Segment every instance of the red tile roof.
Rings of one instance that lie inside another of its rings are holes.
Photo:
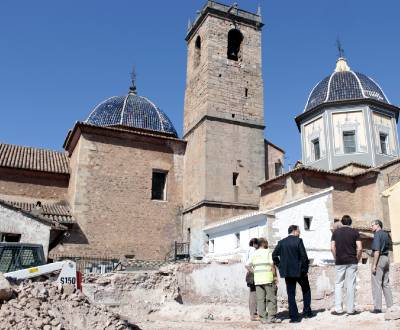
[[[42,218],[62,224],[68,224],[76,222],[73,217],[69,206],[61,204],[44,204],[42,203],[40,211],[36,211],[36,203],[24,202],[5,200],[0,200],[3,203],[11,206],[15,208],[34,215],[38,215]]]
[[[379,169],[377,168],[369,168],[359,173],[353,174],[348,174],[341,172],[336,172],[331,170],[327,170],[309,166],[301,165],[300,165],[285,173],[262,182],[259,185],[260,187],[264,185],[282,178],[290,175],[296,172],[304,171],[309,172],[319,173],[329,175],[333,175],[341,177],[355,178],[370,173],[379,173]]]
[[[69,160],[66,153],[36,148],[5,144],[0,143],[0,167],[16,168],[37,171],[65,174],[69,174]]]

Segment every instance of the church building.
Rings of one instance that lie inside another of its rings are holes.
[[[235,237],[244,236],[248,239],[255,236],[266,236],[271,246],[287,235],[287,227],[293,223],[300,227],[302,237],[310,259],[316,264],[331,263],[330,242],[332,232],[340,223],[341,216],[347,214],[352,217],[354,227],[360,231],[364,248],[368,249],[373,235],[370,228],[370,222],[375,219],[382,219],[385,229],[391,234],[393,242],[394,260],[400,262],[400,236],[399,223],[395,211],[398,210],[400,187],[400,164],[397,128],[399,108],[391,104],[383,91],[375,81],[365,75],[351,70],[345,58],[341,57],[337,60],[334,72],[322,80],[312,89],[303,112],[296,117],[297,126],[301,134],[302,150],[302,159],[293,170],[260,183],[261,193],[259,212],[220,221],[204,228],[209,238],[211,249],[207,256],[212,259],[241,258],[247,246],[235,244]]]
[[[34,221],[47,219],[50,224],[49,258],[71,256],[128,256],[146,260],[163,260],[175,258],[177,244],[185,243],[190,247],[187,253],[194,257],[202,258],[206,249],[207,237],[203,229],[206,225],[225,218],[258,211],[260,198],[259,183],[281,174],[283,169],[284,151],[264,138],[264,112],[261,61],[261,16],[209,0],[188,29],[186,39],[188,52],[183,135],[180,139],[166,113],[146,97],[138,95],[134,81],[127,94],[108,98],[95,106],[84,121],[78,121],[68,133],[63,145],[65,153],[5,144],[0,144],[0,200],[8,207],[7,212],[0,212],[0,231],[5,240],[24,240],[24,231],[30,231],[32,227],[19,225],[22,218],[19,214],[28,212]]]
[[[62,152],[5,144],[0,144],[0,240],[43,244],[49,258],[76,257],[129,257],[141,260],[169,260],[182,256],[198,259],[241,259],[251,237],[266,236],[272,246],[287,233],[287,227],[292,224],[299,225],[310,258],[317,264],[331,262],[330,235],[344,214],[352,215],[355,227],[361,232],[365,248],[369,246],[372,235],[368,224],[374,219],[382,219],[393,240],[395,259],[400,260],[400,226],[396,214],[400,185],[400,164],[397,128],[399,108],[391,103],[377,83],[366,75],[353,71],[343,56],[338,59],[334,71],[311,90],[303,112],[295,118],[301,136],[302,158],[294,169],[284,173],[284,150],[264,138],[265,130],[261,46],[262,19],[260,13],[252,13],[213,1],[208,1],[187,30],[187,68],[183,120],[183,134],[180,138],[167,114],[148,98],[139,94],[134,81],[125,95],[108,97],[81,118],[66,135]]]

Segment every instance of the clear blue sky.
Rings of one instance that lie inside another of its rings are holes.
[[[84,120],[96,104],[110,96],[126,94],[129,86],[129,75],[132,65],[136,65],[139,94],[148,97],[167,113],[181,136],[186,66],[186,45],[184,40],[188,18],[194,18],[196,11],[204,5],[204,0],[172,0],[168,1],[108,0],[63,1],[45,0],[36,1],[2,0],[0,4],[0,142],[61,150],[65,136],[76,120]],[[260,2],[265,26],[263,30],[263,67],[266,131],[266,137],[287,151],[287,163],[293,163],[300,158],[299,134],[293,119],[302,111],[311,88],[333,70],[337,56],[335,41],[339,35],[352,70],[367,74],[379,83],[393,104],[400,105],[400,18],[400,0],[388,0],[328,0],[240,0],[239,7],[255,12]]]

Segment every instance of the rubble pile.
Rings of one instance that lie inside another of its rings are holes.
[[[94,305],[78,290],[71,286],[60,287],[54,282],[37,282],[25,281],[19,284],[12,285],[13,295],[10,300],[0,302],[0,329],[11,329],[15,330],[20,329],[66,330],[106,329],[110,330],[137,329],[137,327],[120,318],[117,314],[110,312],[107,307]]]
[[[93,303],[109,306],[109,310],[113,310],[119,314],[137,322],[148,319],[148,316],[160,310],[167,302],[182,303],[176,272],[177,266],[167,266],[159,269],[160,270],[131,272],[122,272],[103,274],[93,274],[85,275],[84,280],[83,292]]]

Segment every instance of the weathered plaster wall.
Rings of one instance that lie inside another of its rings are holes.
[[[298,225],[300,229],[302,238],[309,257],[317,264],[332,260],[332,256],[330,250],[330,246],[332,218],[332,190],[315,196],[310,196],[304,200],[298,202],[294,202],[286,206],[279,208],[274,211],[275,215],[275,219],[272,225],[274,232],[274,242],[270,242],[275,245],[278,240],[286,237],[288,234],[287,230],[290,225]],[[305,229],[304,217],[312,217],[311,226],[309,230]]]
[[[248,304],[248,289],[245,282],[245,269],[243,263],[221,265],[216,263],[210,264],[189,264],[183,265],[178,269],[177,276],[178,284],[184,303],[224,302]],[[323,266],[321,267],[310,267],[309,274],[309,278],[313,302],[312,307],[318,306],[321,308],[332,309],[334,302],[335,272],[334,266]],[[361,306],[372,308],[371,279],[370,264],[363,265],[359,264],[358,266],[356,290],[356,308]],[[390,281],[394,296],[394,303],[398,305],[400,296],[400,266],[392,263],[390,271]],[[278,287],[278,301],[284,301],[284,308],[287,308],[287,297],[285,283],[284,279],[280,279]],[[301,291],[298,285],[297,299],[301,301]]]
[[[10,233],[21,234],[21,238],[20,242],[23,243],[41,244],[43,248],[46,259],[47,257],[49,244],[50,234],[50,226],[41,223],[17,211],[11,209],[4,206],[0,205],[0,233]]]

